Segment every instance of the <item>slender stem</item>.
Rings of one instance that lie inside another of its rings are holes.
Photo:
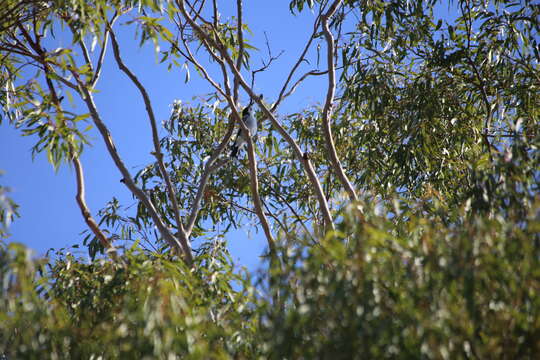
[[[85,61],[91,71],[93,71],[93,66],[88,49],[85,43],[83,38],[80,38],[78,42],[80,47]],[[75,32],[74,28],[73,30],[72,28],[72,32]]]
[[[106,27],[103,42],[100,53],[98,59],[95,71],[91,83],[92,87],[96,87],[95,86],[100,76],[108,44],[109,34],[109,25],[111,29],[115,22],[118,17],[118,11],[113,16]]]
[[[243,28],[242,15],[243,11],[242,10],[242,0],[237,0],[237,29],[238,43],[239,41],[238,48],[238,56],[236,66],[239,69],[241,69],[244,51],[243,33],[242,26]],[[236,102],[238,101],[239,87],[239,83],[237,78],[235,76],[234,81],[234,86],[233,90],[234,100]]]
[[[272,107],[271,112],[275,111],[278,107],[283,99],[285,98],[284,94],[294,74],[304,59],[315,37],[315,35],[319,26],[320,14],[315,20],[312,33],[303,50],[297,61],[290,71],[286,80],[280,92],[276,101]]]
[[[78,157],[73,154],[72,162],[74,166],[76,175],[77,185],[77,189],[76,200],[79,207],[82,215],[87,225],[94,234],[101,244],[103,248],[108,249],[110,254],[113,259],[116,257],[116,250],[112,244],[109,238],[106,237],[95,220],[91,215],[91,213],[86,203],[85,198],[85,188],[83,168],[81,163]]]
[[[283,100],[284,99],[293,94],[296,89],[307,77],[312,76],[320,76],[328,73],[328,71],[317,71],[313,70],[306,73],[297,80],[286,94],[282,95],[281,99]]]
[[[326,39],[327,47],[328,85],[326,99],[322,114],[322,124],[325,140],[333,169],[337,174],[340,180],[348,194],[351,201],[356,201],[357,197],[356,193],[343,168],[337,154],[331,128],[330,122],[335,92],[336,83],[335,64],[334,56],[335,50],[335,42],[329,28],[328,21],[334,14],[337,9],[341,4],[343,0],[336,0],[330,7],[327,13],[321,17],[323,31]]]
[[[227,132],[219,146],[214,150],[210,158],[207,162],[200,180],[198,190],[193,202],[192,205],[191,211],[186,228],[186,233],[189,238],[195,224],[200,208],[201,201],[209,179],[211,174],[216,171],[229,161],[229,158],[224,159],[214,165],[215,161],[223,151],[229,142],[234,130],[235,121],[230,121]]]
[[[262,203],[260,198],[259,189],[257,169],[257,161],[255,155],[254,147],[250,136],[247,142],[247,150],[249,163],[250,175],[250,186],[252,195],[254,202],[255,210],[260,220],[267,239],[268,244],[271,258],[273,261],[277,260],[277,256],[275,240],[272,235],[269,223],[262,207]]]

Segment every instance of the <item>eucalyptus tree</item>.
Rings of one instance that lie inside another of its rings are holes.
[[[248,217],[257,216],[253,226],[262,226],[272,259],[276,257],[276,242],[302,232],[317,237],[334,228],[344,206],[361,198],[382,201],[396,191],[409,199],[437,198],[450,208],[473,198],[477,209],[493,207],[497,190],[510,184],[508,171],[494,171],[497,166],[519,162],[528,173],[516,187],[518,195],[509,200],[525,203],[537,192],[538,96],[538,7],[528,0],[523,2],[462,0],[448,3],[431,0],[405,1],[292,1],[289,5],[291,16],[308,8],[314,13],[313,26],[305,30],[305,44],[276,94],[265,94],[262,99],[253,87],[257,73],[272,72],[272,63],[279,60],[268,44],[250,44],[245,37],[250,19],[244,17],[244,7],[257,5],[237,0],[231,17],[222,16],[223,5],[219,1],[101,0],[62,0],[48,1],[8,0],[3,8],[0,38],[3,113],[6,120],[37,138],[33,153],[45,152],[55,168],[66,162],[74,165],[77,184],[77,203],[91,232],[85,240],[93,253],[104,247],[114,253],[114,239],[129,233],[149,240],[148,232],[155,227],[166,250],[181,257],[189,264],[193,263],[192,240],[210,234],[221,236]],[[155,161],[134,175],[116,145],[106,115],[97,107],[94,97],[105,62],[112,62],[139,92],[150,127]],[[118,24],[135,33],[141,43],[153,43],[161,64],[178,73],[190,70],[213,87],[213,93],[194,102],[175,101],[171,117],[160,126],[149,92],[123,56]],[[138,203],[136,216],[125,216],[114,198],[95,218],[85,203],[84,175],[80,155],[89,143],[86,122],[95,126],[125,184]],[[236,126],[247,130],[240,118],[242,92],[259,108],[257,115],[260,126],[258,142],[247,141],[247,160],[231,161],[227,153]],[[285,113],[280,112],[281,104],[310,77],[322,79],[320,105]],[[51,50],[44,47],[51,36],[68,36],[70,45]],[[73,113],[62,97],[77,98],[86,107],[82,113]],[[269,49],[262,67],[256,68],[252,59],[258,49]],[[102,230],[112,228],[112,236]]]
[[[540,285],[539,187],[539,6],[532,1],[476,0],[293,0],[288,3],[291,16],[311,10],[314,25],[305,30],[305,42],[287,73],[272,74],[280,58],[270,42],[250,43],[247,9],[257,2],[205,0],[4,0],[0,13],[0,66],[2,118],[36,139],[33,154],[44,153],[55,167],[73,164],[77,186],[77,202],[90,231],[85,240],[92,255],[104,248],[115,261],[103,258],[88,263],[60,253],[53,262],[33,261],[19,244],[0,245],[0,352],[16,358],[57,357],[188,358],[486,358],[533,358],[540,350],[540,301],[536,293]],[[121,156],[127,151],[117,146],[108,115],[100,110],[94,98],[109,61],[137,89],[150,129],[153,161],[134,174]],[[143,43],[153,44],[160,65],[188,80],[197,76],[213,88],[212,93],[173,102],[170,117],[160,124],[149,89],[129,65],[118,24]],[[133,216],[114,198],[95,216],[86,205],[82,151],[90,151],[87,123],[93,124],[138,208]],[[254,287],[248,276],[239,275],[220,242],[203,242],[199,249],[191,249],[192,240],[225,236],[232,227],[243,226],[250,219],[250,226],[263,228],[269,250],[270,274]],[[229,150],[236,132],[250,133],[240,116],[246,97],[256,110],[258,138],[246,137],[247,146],[234,161]],[[314,78],[321,83],[319,105],[285,111],[282,104]],[[146,252],[134,247],[118,255],[115,240],[130,236],[158,244],[160,251]],[[284,81],[275,89],[260,94],[255,84],[262,71]],[[16,214],[16,205],[0,197],[0,216],[4,222]],[[53,51],[48,45],[53,37],[69,38]],[[67,104],[64,97],[85,106],[79,114]],[[259,51],[266,58],[259,68],[253,59]]]

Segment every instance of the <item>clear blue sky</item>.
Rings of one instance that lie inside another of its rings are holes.
[[[63,165],[56,174],[43,153],[32,162],[30,150],[37,137],[22,137],[20,132],[5,122],[0,127],[0,167],[5,173],[0,179],[0,184],[13,188],[11,196],[20,206],[21,217],[11,224],[9,242],[21,242],[34,249],[39,256],[51,248],[69,247],[75,244],[82,244],[83,236],[79,235],[86,227],[74,198],[76,190],[74,171],[69,165]],[[252,67],[257,68],[267,53],[263,35],[266,30],[274,54],[285,51],[266,73],[257,75],[257,91],[264,94],[268,101],[274,100],[289,70],[298,57],[311,31],[314,15],[307,11],[295,17],[288,12],[288,1],[273,2],[245,1],[245,20],[253,31],[252,44],[262,51],[252,56]],[[97,105],[111,131],[120,154],[133,174],[143,166],[152,161],[150,153],[152,149],[149,125],[141,99],[135,88],[117,68],[110,50],[105,68],[97,87],[100,91],[96,96]],[[115,26],[119,33],[124,59],[148,89],[158,120],[168,119],[171,104],[176,98],[187,102],[194,96],[211,92],[210,88],[192,69],[190,83],[184,84],[184,74],[179,68],[168,73],[165,65],[158,65],[151,45],[139,49],[133,39],[132,27],[120,26],[125,19]],[[94,216],[114,195],[125,205],[134,203],[127,189],[119,181],[122,177],[109,157],[101,138],[96,130],[91,129],[92,147],[87,147],[82,156],[86,180],[87,202]],[[265,244],[262,233],[248,235],[247,229],[231,232],[227,237],[232,254],[239,264],[254,269],[259,263]],[[280,113],[299,111],[304,106],[323,101],[325,93],[324,82],[308,81],[281,106]],[[70,47],[70,37],[57,40],[62,46]],[[313,69],[304,63],[299,73]],[[76,109],[82,113],[87,112],[79,104]],[[201,58],[208,57],[201,52]],[[226,17],[228,9],[223,9]]]

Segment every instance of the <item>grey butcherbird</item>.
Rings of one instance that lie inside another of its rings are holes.
[[[249,130],[251,136],[254,137],[257,132],[257,120],[254,113],[253,108],[253,101],[251,101],[247,107],[243,109],[242,114],[242,120],[243,122]],[[236,138],[231,148],[231,158],[237,158],[238,151],[247,144],[247,137],[245,133],[241,127],[238,131]]]

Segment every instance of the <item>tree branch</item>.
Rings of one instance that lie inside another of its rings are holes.
[[[76,201],[79,207],[84,220],[104,248],[108,250],[108,253],[114,261],[117,259],[117,255],[116,250],[109,239],[105,236],[92,216],[85,200],[85,192],[84,175],[82,165],[74,148],[70,142],[69,147],[69,151],[76,173],[77,188]],[[53,103],[56,108],[60,118],[63,119],[63,113],[61,107],[61,103],[51,79],[50,74],[55,72],[46,61],[46,55],[45,51],[41,46],[39,40],[33,41],[29,35],[21,25],[23,34],[38,55],[40,63],[43,65],[44,69],[46,82],[50,92]]]
[[[92,87],[96,87],[95,86],[100,76],[105,56],[108,43],[109,33],[109,26],[111,29],[115,22],[118,17],[118,11],[113,16],[109,22],[108,20],[106,27],[103,41],[100,53],[98,59],[95,72],[91,82]],[[107,21],[107,19],[104,20]]]
[[[149,96],[145,88],[134,74],[124,63],[121,57],[119,46],[114,33],[110,25],[107,25],[111,37],[114,56],[119,67],[130,79],[138,89],[142,96],[151,126],[153,145],[154,143],[154,155],[156,158],[162,177],[165,181],[169,198],[172,204],[175,220],[176,221],[179,234],[180,243],[185,256],[188,263],[192,263],[191,247],[187,238],[180,216],[178,204],[175,191],[163,161],[163,155],[160,148],[157,124]]]
[[[228,162],[230,158],[226,158],[214,165],[215,161],[223,151],[229,142],[234,130],[235,121],[230,121],[227,132],[219,145],[213,152],[209,160],[206,162],[204,170],[200,180],[198,190],[193,202],[191,211],[186,228],[186,233],[188,237],[190,236],[196,221],[200,208],[201,201],[208,181],[211,174],[216,171]]]
[[[277,256],[275,240],[272,235],[269,223],[263,210],[259,192],[257,165],[253,143],[250,135],[247,142],[247,150],[249,163],[250,177],[250,186],[256,212],[260,220],[267,239],[271,258],[273,262],[277,261]]]
[[[272,112],[276,110],[284,98],[284,94],[294,74],[304,59],[314,39],[318,29],[321,13],[320,11],[319,14],[315,20],[312,33],[303,50],[300,56],[295,64],[289,73],[287,78],[280,92],[276,101],[271,109]]]
[[[302,82],[308,77],[311,76],[319,76],[328,73],[328,71],[317,71],[313,70],[306,73],[302,76],[296,81],[288,92],[282,96],[282,99],[284,99],[291,95],[296,89],[300,84]]]
[[[242,18],[242,0],[237,0],[237,33],[239,45],[237,62],[236,63],[236,67],[241,70],[243,56],[244,52],[243,31],[242,29],[243,25]],[[239,87],[239,83],[236,77],[234,79],[233,98],[236,103],[238,100]]]
[[[153,220],[158,230],[168,244],[180,255],[184,254],[186,263],[191,265],[192,261],[192,253],[184,253],[182,245],[179,242],[170,232],[163,222],[154,206],[144,191],[136,186],[134,181],[124,163],[120,157],[110,133],[107,127],[102,120],[100,116],[93,98],[90,92],[75,70],[72,70],[72,74],[78,82],[83,100],[87,106],[91,116],[106,145],[108,151],[113,161],[123,177],[123,182],[128,188],[145,206]]]
[[[76,200],[79,207],[82,215],[87,225],[94,234],[104,248],[107,249],[109,254],[110,254],[111,258],[116,259],[116,250],[112,244],[109,238],[106,237],[99,227],[99,226],[92,216],[90,210],[89,210],[85,201],[85,190],[84,175],[82,165],[78,157],[73,154],[72,162],[74,166],[76,175],[77,185],[77,189]]]
[[[266,43],[268,53],[269,61],[265,63],[264,59],[263,61],[262,59],[262,64],[263,66],[257,69],[252,71],[252,78],[250,87],[254,89],[255,79],[255,75],[260,72],[266,71],[272,63],[274,61],[278,59],[284,52],[284,50],[281,51],[277,56],[273,56],[271,50],[266,32],[264,32]]]
[[[328,152],[330,156],[331,163],[333,168],[348,194],[351,201],[356,201],[358,198],[352,185],[344,171],[336,151],[331,128],[330,121],[335,92],[336,83],[335,76],[335,64],[334,60],[335,46],[334,39],[329,28],[328,21],[334,14],[337,9],[341,4],[343,0],[336,0],[331,5],[327,13],[321,17],[323,31],[326,39],[327,47],[328,82],[328,86],[325,104],[322,113],[322,125]]]
[[[203,74],[206,80],[221,94],[225,96],[230,95],[230,86],[227,71],[222,59],[216,56],[216,58],[221,67],[223,79],[225,90],[222,89],[210,76],[204,67],[197,61],[187,43],[184,37],[184,29],[179,23],[175,25],[177,25],[181,33],[182,41],[186,52],[182,51],[176,43],[170,41],[171,46],[172,46],[178,51],[189,61],[199,69]]]

